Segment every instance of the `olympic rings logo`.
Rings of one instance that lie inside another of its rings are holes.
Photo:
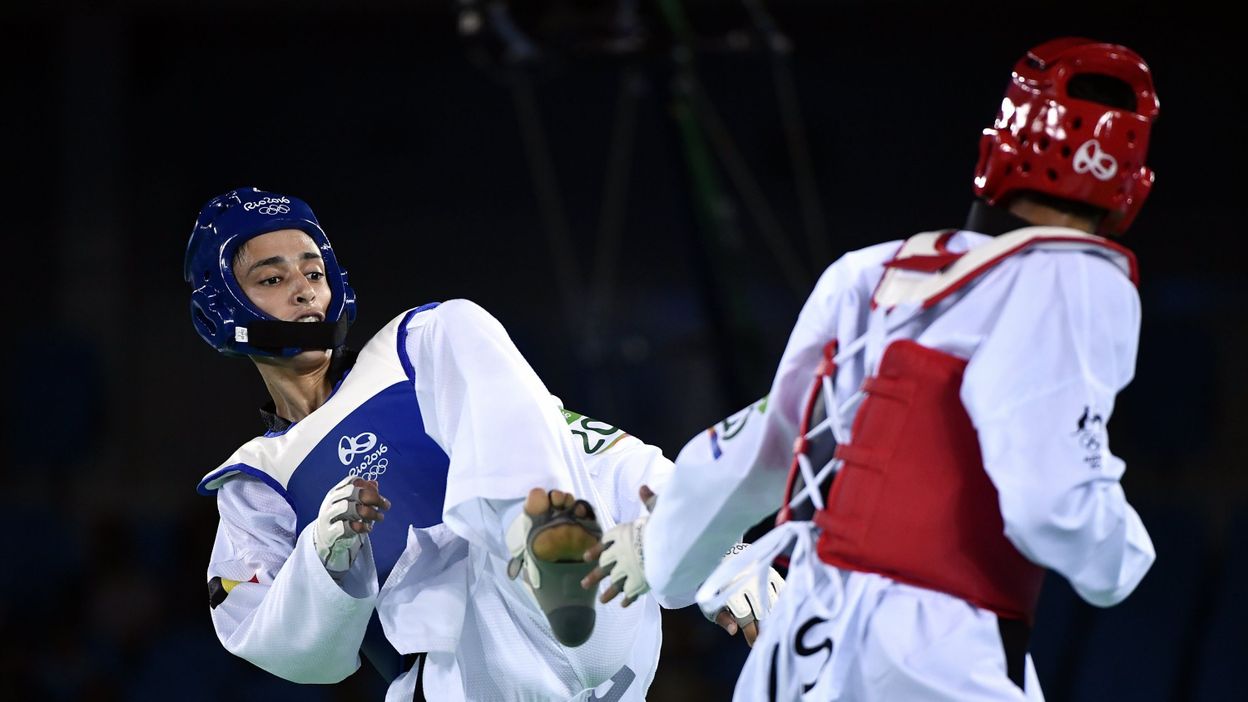
[[[290,209],[287,205],[269,205],[263,206],[257,209],[260,214],[272,216],[273,215],[286,214],[290,212]]]
[[[368,480],[376,481],[381,475],[385,473],[389,462],[387,458],[382,458],[370,464],[367,460],[360,466],[349,469],[349,474]]]

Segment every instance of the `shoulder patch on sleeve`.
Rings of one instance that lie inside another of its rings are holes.
[[[210,608],[214,609],[225,600],[229,593],[241,582],[259,583],[257,576],[253,575],[252,578],[246,581],[237,581],[223,578],[219,576],[214,577],[208,581],[209,603]]]
[[[730,441],[740,434],[753,415],[765,415],[770,395],[767,395],[743,409],[707,429],[705,433],[709,441],[712,457],[717,460],[724,454],[720,443]]]
[[[580,441],[580,445],[587,455],[595,455],[609,450],[629,434],[616,427],[585,416],[571,410],[560,409],[572,434]]]

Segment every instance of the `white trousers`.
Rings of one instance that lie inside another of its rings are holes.
[[[770,556],[784,550],[795,540],[787,582],[775,606],[760,626],[760,634],[738,680],[733,700],[744,702],[839,700],[858,702],[1043,702],[1043,695],[1029,654],[1026,658],[1024,691],[1008,678],[1005,653],[996,615],[950,595],[898,583],[880,575],[840,570],[820,561],[814,551],[815,528],[807,521],[779,526],[750,548],[758,551],[755,563],[770,563]],[[715,573],[709,582],[733,581],[732,573]]]

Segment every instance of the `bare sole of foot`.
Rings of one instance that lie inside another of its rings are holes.
[[[578,524],[565,524],[544,530],[534,538],[532,545],[533,554],[539,559],[550,562],[581,562],[586,550],[598,543],[599,539]],[[524,511],[531,517],[543,514],[549,509],[570,509],[575,505],[574,516],[580,519],[592,518],[592,511],[584,504],[576,505],[576,498],[570,493],[554,490],[549,492],[540,488],[534,488],[529,492],[524,505]]]

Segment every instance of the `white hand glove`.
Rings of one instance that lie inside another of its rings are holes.
[[[646,485],[639,492],[647,511],[632,522],[618,524],[603,535],[602,542],[604,547],[598,558],[595,573],[603,573],[610,579],[612,589],[624,594],[623,606],[627,606],[650,590],[644,571],[644,535],[649,516],[658,498]]]
[[[537,565],[532,559],[526,558],[527,542],[529,534],[534,524],[532,517],[522,509],[512,521],[505,535],[506,544],[512,557],[508,563],[508,576],[514,580],[520,573],[520,568],[524,570],[527,583],[533,587],[541,587],[541,581],[540,572]]]
[[[359,477],[348,475],[329,491],[323,501],[312,531],[313,542],[319,557],[331,574],[346,572],[351,566],[362,545],[362,535],[355,532],[349,523],[362,520],[357,510],[360,488],[352,484]]]
[[[633,521],[616,525],[605,533],[602,541],[606,546],[598,560],[599,567],[608,574],[612,585],[620,589],[625,596],[625,603],[630,603],[649,591],[650,587],[646,581],[644,570],[644,534],[649,514],[644,514]]]
[[[784,584],[784,580],[774,568],[769,567],[766,588],[767,604],[765,610],[762,604],[758,581],[753,577],[725,602],[725,606],[719,609],[711,610],[701,607],[703,613],[709,621],[715,622],[719,612],[725,609],[734,617],[739,628],[743,629],[750,623],[763,620],[774,605]],[[738,543],[727,552],[721,562],[730,560],[745,550],[749,544]]]

